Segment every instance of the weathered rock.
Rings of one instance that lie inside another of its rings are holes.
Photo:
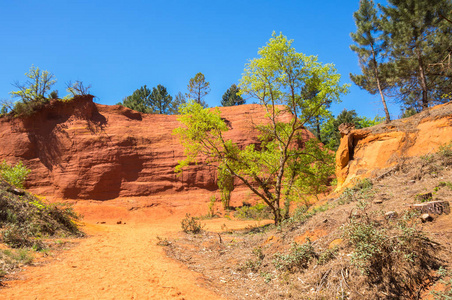
[[[427,214],[441,215],[442,214],[449,214],[450,212],[450,206],[448,201],[444,201],[441,200],[437,201],[433,201],[417,204],[410,205],[412,209],[418,210],[422,213]]]
[[[372,202],[375,204],[382,204],[383,202],[383,200],[379,199],[377,199]]]
[[[349,126],[343,126],[341,134],[342,136],[340,145],[336,155],[336,173],[338,184],[337,191],[352,184],[356,178],[368,178],[376,175],[377,171],[393,167],[400,161],[407,158],[424,155],[437,151],[441,145],[451,142],[452,132],[452,102],[433,107],[421,113],[408,118],[392,121],[388,124],[382,124],[369,128],[352,130]]]
[[[388,219],[392,219],[397,218],[398,215],[397,212],[393,211],[389,211],[385,213],[385,218]]]
[[[16,163],[20,160],[32,170],[26,183],[27,187],[34,193],[61,198],[103,200],[131,196],[146,196],[159,193],[172,193],[183,190],[198,189],[216,190],[216,168],[205,164],[202,158],[198,164],[194,164],[180,174],[175,174],[174,169],[180,159],[184,159],[183,148],[177,137],[172,134],[173,129],[180,126],[176,116],[149,114],[142,114],[124,107],[95,104],[90,96],[78,98],[70,102],[52,101],[48,106],[29,117],[13,119],[0,118],[0,162],[4,159],[10,163]],[[221,114],[231,130],[225,133],[225,138],[231,138],[240,146],[259,143],[253,124],[261,124],[267,121],[263,107],[254,104],[220,108]],[[314,136],[306,130],[303,135],[306,139]]]
[[[423,213],[425,214],[422,214],[420,218],[421,218],[422,222],[429,222],[433,221],[433,217],[427,213]]]

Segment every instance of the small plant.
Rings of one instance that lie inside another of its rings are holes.
[[[430,292],[433,296],[435,300],[450,299],[452,299],[452,271],[445,269],[442,265],[438,270],[437,272],[440,278],[439,283],[441,283],[444,287],[444,289],[440,291],[436,291],[434,290]]]
[[[438,152],[441,156],[446,157],[452,157],[452,141],[451,143],[440,146]]]
[[[353,249],[351,253],[351,263],[361,271],[369,285],[378,287],[388,298],[409,298],[415,296],[417,288],[423,283],[433,278],[432,271],[439,267],[439,259],[435,256],[438,249],[438,244],[430,240],[420,231],[415,228],[411,215],[400,218],[395,228],[385,228],[382,223],[373,218],[373,214],[364,213],[351,218],[350,223],[343,227],[343,237]]]
[[[156,244],[156,245],[161,246],[168,246],[172,243],[170,242],[169,242],[167,238],[163,238],[159,236],[156,236],[156,237],[158,241]]]
[[[323,265],[334,259],[336,257],[338,250],[337,248],[332,248],[334,249],[328,249],[324,251],[319,255],[318,262],[319,265]]]
[[[188,213],[187,213],[185,218],[181,221],[181,225],[182,229],[185,233],[190,233],[197,234],[201,232],[203,227],[203,226],[200,221],[199,221],[194,217],[193,217]]]
[[[244,270],[248,270],[257,271],[262,264],[262,262],[265,257],[265,255],[264,255],[261,247],[255,247],[252,252],[256,259],[249,259],[245,261],[245,263],[239,266],[239,270],[246,271]]]
[[[251,219],[255,220],[270,219],[272,215],[271,214],[270,208],[266,205],[262,203],[257,203],[256,205],[252,206],[245,205],[240,208],[237,209],[234,215],[236,218],[241,219]]]
[[[23,165],[22,161],[13,166],[3,161],[0,165],[0,173],[1,177],[9,183],[19,188],[24,188],[24,183],[26,179],[26,178],[31,171],[27,167]]]
[[[207,217],[209,218],[213,218],[215,215],[215,206],[216,198],[214,194],[210,199],[208,206],[208,213]]]
[[[306,243],[300,245],[296,242],[292,243],[289,253],[287,254],[276,253],[274,256],[273,263],[276,269],[284,270],[292,272],[296,269],[306,269],[309,263],[312,259],[317,258],[317,254],[316,254],[313,246],[309,239]]]

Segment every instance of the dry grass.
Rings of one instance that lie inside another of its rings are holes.
[[[432,192],[433,200],[452,200],[452,167],[449,160],[443,155],[436,154],[428,157],[423,157],[404,162],[374,182],[361,182],[357,188],[347,190],[343,197],[327,199],[326,211],[319,210],[315,213],[305,212],[281,228],[271,226],[259,227],[237,232],[226,231],[220,234],[204,232],[200,235],[184,235],[172,241],[166,249],[168,254],[205,276],[208,287],[229,299],[356,299],[363,298],[376,299],[412,299],[424,297],[439,278],[436,274],[439,267],[450,268],[449,263],[452,259],[452,221],[449,215],[436,216],[433,222],[422,223],[416,214],[410,212],[409,205],[415,203],[417,194]],[[389,211],[396,211],[397,217],[388,220],[384,214]]]

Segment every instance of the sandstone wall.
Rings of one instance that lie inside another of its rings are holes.
[[[437,152],[440,146],[452,142],[452,102],[434,107],[426,111],[406,119],[395,120],[387,124],[382,124],[369,128],[352,130],[350,131],[345,130],[342,134],[340,146],[336,154],[336,174],[338,182],[337,190],[354,184],[355,179],[375,176],[380,170],[392,167],[403,159],[427,154]]]
[[[53,101],[49,106],[27,118],[9,120],[0,118],[0,159],[12,163],[22,160],[32,171],[27,182],[27,187],[34,193],[61,198],[102,200],[130,196],[146,196],[158,193],[170,193],[191,189],[199,189],[216,190],[216,168],[205,164],[201,161],[179,175],[173,173],[178,160],[183,159],[183,149],[176,136],[172,135],[172,130],[180,125],[176,116],[142,114],[120,106],[107,106],[93,103],[92,97],[80,97],[74,101],[67,103]],[[221,114],[230,128],[225,137],[233,138],[240,146],[258,142],[257,134],[253,129],[253,123],[259,124],[266,121],[265,112],[260,105],[244,105],[242,106],[221,108]],[[307,131],[306,136],[312,137]]]

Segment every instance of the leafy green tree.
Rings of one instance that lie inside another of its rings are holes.
[[[205,108],[209,106],[206,103],[203,99],[210,91],[210,83],[205,80],[205,77],[203,73],[200,72],[195,75],[195,77],[190,79],[187,87],[188,89],[188,93],[186,94],[187,98],[192,99],[194,99],[197,103],[201,105]]]
[[[118,103],[118,105],[122,105],[129,108],[139,112],[146,113],[152,113],[152,110],[150,106],[151,102],[150,98],[151,96],[151,92],[147,87],[145,84],[144,86],[139,89],[135,90],[131,96],[127,96],[127,97],[123,99],[122,103]]]
[[[222,119],[219,110],[209,110],[194,102],[182,106],[179,119],[183,126],[175,130],[184,146],[186,158],[175,169],[179,171],[202,155],[207,156],[208,163],[222,166],[242,182],[270,208],[273,214],[275,224],[280,224],[282,217],[280,203],[284,201],[284,197],[289,197],[293,192],[292,185],[301,176],[310,176],[309,172],[303,173],[305,169],[295,165],[309,165],[315,158],[310,147],[302,147],[305,124],[316,116],[325,116],[328,112],[324,104],[339,101],[339,96],[347,91],[348,85],[339,85],[340,76],[332,64],[323,65],[317,61],[317,57],[299,53],[291,46],[292,41],[283,36],[274,33],[268,44],[257,51],[260,57],[252,60],[246,65],[240,85],[243,94],[256,98],[267,112],[268,120],[267,124],[256,125],[260,133],[260,145],[249,145],[242,149],[233,141],[225,139],[223,133],[229,129]],[[306,90],[316,91],[315,95],[305,98]],[[322,148],[318,142],[313,142],[313,147]],[[290,169],[299,169],[299,172],[291,172]]]
[[[444,102],[442,95],[450,88],[451,74],[442,72],[438,73],[433,66],[440,61],[450,51],[452,44],[450,37],[452,32],[452,25],[439,16],[449,14],[452,9],[452,2],[448,0],[388,0],[388,6],[380,6],[383,13],[382,24],[386,45],[386,55],[388,59],[388,65],[391,66],[392,78],[398,90],[397,97],[408,107],[413,107],[418,111],[423,110],[434,104]]]
[[[240,89],[234,84],[232,84],[230,88],[226,91],[222,97],[221,105],[224,106],[232,106],[245,104],[245,100],[240,96]]]
[[[31,170],[26,167],[21,161],[15,165],[14,166],[10,165],[4,161],[0,164],[0,175],[4,180],[13,185],[20,188],[24,188],[24,184],[27,177]]]
[[[42,101],[46,99],[46,95],[50,88],[57,82],[53,74],[45,70],[43,71],[39,68],[33,66],[33,64],[30,68],[29,72],[25,74],[28,79],[25,84],[21,84],[17,82],[13,85],[20,90],[10,92],[13,98],[20,98],[23,103],[27,103],[35,101]]]
[[[341,124],[346,123],[350,123],[355,125],[355,128],[359,129],[373,126],[379,124],[383,122],[384,118],[377,116],[373,119],[365,117],[359,117],[355,111],[356,110],[348,110],[344,109],[336,118],[332,117],[326,123],[322,125],[321,130],[321,134],[325,140],[321,141],[326,145],[326,147],[334,151],[338,149],[340,143],[341,135],[338,128]]]
[[[350,74],[352,81],[360,87],[372,94],[379,93],[383,104],[386,117],[386,122],[390,122],[390,115],[387,107],[384,93],[384,89],[387,88],[387,83],[381,75],[381,62],[385,46],[382,37],[381,21],[377,15],[377,11],[372,0],[360,0],[359,10],[354,13],[354,17],[357,31],[351,34],[352,39],[356,44],[350,46],[351,49],[358,54],[360,64],[363,75],[358,75]]]
[[[168,94],[167,89],[163,86],[159,84],[157,87],[154,87],[151,94],[149,98],[150,100],[150,108],[153,113],[164,114],[170,114],[178,109],[176,108],[178,107],[174,107],[174,104],[172,100],[172,96]]]

